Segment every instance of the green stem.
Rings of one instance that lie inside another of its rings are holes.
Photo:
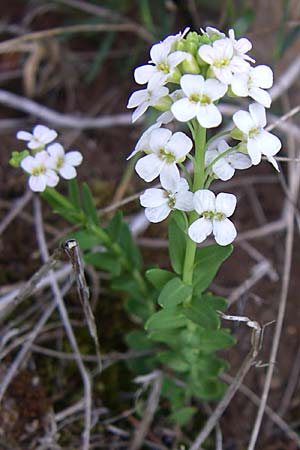
[[[205,165],[204,165],[206,142],[206,129],[201,127],[197,120],[193,120],[193,124],[190,128],[192,133],[195,144],[195,152],[194,175],[193,192],[203,188],[205,179]],[[183,273],[183,282],[186,284],[191,284],[192,282],[194,261],[195,257],[196,249],[196,243],[188,237],[187,241],[184,264]],[[194,222],[198,217],[198,213],[194,211],[190,213],[189,222],[190,224]]]

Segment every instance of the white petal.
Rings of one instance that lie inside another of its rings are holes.
[[[281,148],[281,142],[279,138],[271,133],[264,130],[260,130],[262,131],[256,136],[254,138],[258,147],[262,154],[269,156],[273,156],[278,153],[278,152]]]
[[[170,51],[171,45],[170,43],[166,42],[161,42],[157,44],[156,44],[151,47],[150,53],[151,61],[156,64],[163,62],[165,62]]]
[[[235,42],[234,47],[239,53],[244,54],[251,50],[252,48],[252,43],[246,38],[240,38]]]
[[[204,79],[202,75],[186,74],[181,77],[180,84],[183,91],[187,96],[189,96],[193,94],[198,94],[202,95],[204,87]]]
[[[158,152],[166,146],[172,135],[171,131],[165,128],[161,128],[153,130],[149,138],[149,146],[152,152]]]
[[[179,181],[180,183],[180,176],[179,171],[174,172],[170,171],[163,170],[160,175],[160,181],[163,188],[173,193],[177,192]],[[152,205],[148,205],[146,206],[150,206]]]
[[[197,190],[194,194],[194,207],[198,214],[202,214],[205,211],[215,211],[215,196],[213,192],[209,190],[205,189]]]
[[[43,125],[36,125],[33,129],[33,133],[34,137],[40,141],[42,143],[46,144],[52,142],[57,136],[57,132],[54,130],[47,127]]]
[[[47,170],[46,173],[45,172],[47,186],[53,187],[57,185],[59,181],[59,178],[57,174],[52,170]]]
[[[193,146],[193,141],[186,135],[182,132],[177,132],[175,133],[174,133],[169,141],[166,146],[166,151],[171,151],[174,155],[176,157],[176,161],[180,160],[183,157],[188,153],[189,153]]]
[[[206,128],[210,128],[217,127],[222,121],[222,116],[220,112],[217,107],[213,104],[209,104],[211,105],[204,106],[200,106],[197,115],[197,119],[202,127]]]
[[[136,122],[147,110],[149,106],[149,104],[148,102],[144,102],[146,103],[142,103],[140,106],[139,105],[133,113],[132,116],[132,123]]]
[[[219,81],[215,79],[207,79],[205,82],[203,93],[209,96],[209,98],[213,101],[217,100],[222,97],[224,96],[227,91],[227,85],[222,83]]]
[[[241,97],[247,97],[249,94],[249,90],[247,85],[248,81],[248,75],[244,73],[238,73],[240,74],[235,74],[232,79],[231,88],[234,94]]]
[[[166,163],[161,169],[161,176],[163,180],[169,179],[167,180],[174,179],[180,177],[179,171],[176,165],[176,163]]]
[[[35,158],[36,162],[40,164],[44,164],[45,165],[49,159],[50,158],[48,152],[44,150],[43,150],[39,152],[35,155]]]
[[[181,177],[177,186],[177,192],[181,192],[188,191],[189,189],[189,185],[186,179],[182,178]]]
[[[33,137],[31,133],[24,131],[21,131],[17,132],[17,136],[16,134],[17,139],[26,141],[30,141]]]
[[[41,174],[37,176],[30,176],[28,182],[30,189],[35,192],[43,192],[46,188],[46,179],[45,175]]]
[[[198,109],[198,103],[192,102],[187,98],[185,98],[177,101],[173,103],[172,107],[171,105],[171,110],[176,119],[182,122],[186,122],[190,120],[196,116]]]
[[[273,156],[268,156],[267,158],[268,160],[278,172],[280,172],[278,164],[276,160]]]
[[[140,204],[144,207],[151,207],[151,208],[160,206],[160,205],[168,203],[168,199],[165,191],[161,189],[154,188],[150,188],[145,191],[140,197]]]
[[[208,148],[208,149],[205,154],[205,167],[206,167],[215,159],[219,156],[219,154],[217,150],[212,148]]]
[[[223,83],[226,85],[231,84],[233,76],[231,67],[226,66],[225,68],[225,66],[220,68],[213,66],[212,67],[216,77]]]
[[[145,210],[145,214],[147,218],[150,222],[156,223],[164,220],[169,214],[171,210],[171,209],[168,204],[166,204],[158,207],[152,208],[146,208]]]
[[[203,242],[211,233],[212,231],[212,222],[213,221],[202,218],[200,218],[191,224],[188,230],[188,234],[189,236],[194,242],[199,243]]]
[[[34,158],[30,154],[23,159],[22,160],[20,164],[21,166],[26,172],[31,173],[35,165],[34,162],[35,161]]]
[[[226,158],[222,158],[215,163],[212,168],[214,173],[218,176],[217,177],[223,181],[226,181],[232,178],[235,172],[234,168],[224,159]]]
[[[249,113],[245,111],[239,111],[233,114],[233,120],[237,128],[241,130],[244,133],[248,135],[249,131],[255,127],[255,123],[253,119]]]
[[[228,219],[223,219],[225,220],[213,220],[213,233],[215,237],[216,242],[221,246],[225,246],[233,242],[237,235],[237,232],[235,227],[232,222]]]
[[[51,156],[52,157],[56,159],[60,158],[64,158],[65,154],[64,149],[62,145],[58,143],[53,143],[55,144],[52,144],[47,147],[47,151]]]
[[[193,193],[189,191],[181,191],[176,194],[175,199],[175,209],[177,209],[183,211],[191,211],[194,209],[193,202]]]
[[[267,108],[269,108],[271,105],[272,100],[270,94],[262,89],[258,87],[252,87],[249,92],[249,96],[262,105]]]
[[[211,64],[214,62],[215,58],[215,52],[212,46],[205,44],[199,47],[198,53],[201,59],[202,59],[209,64]]]
[[[70,151],[65,154],[65,161],[69,164],[73,166],[77,166],[81,164],[83,159],[83,158],[82,154],[78,151]]]
[[[169,55],[167,59],[171,70],[173,69],[183,61],[189,56],[189,53],[182,51],[175,51]]]
[[[146,64],[148,65],[143,65],[136,68],[134,72],[134,76],[136,83],[141,84],[141,85],[147,83],[154,74],[155,72],[156,74],[156,70],[155,66],[150,65]]]
[[[261,105],[257,103],[252,103],[254,104],[250,104],[249,109],[251,116],[253,120],[257,127],[265,127],[267,122],[266,119],[266,115],[265,108]]]
[[[271,88],[273,84],[273,72],[271,68],[265,65],[258,65],[252,69],[251,77],[252,77],[254,83],[258,86],[262,88],[267,89]]]
[[[252,138],[248,140],[247,145],[247,150],[252,162],[252,164],[257,165],[260,163],[261,159],[261,152],[259,147],[255,138]]]
[[[67,179],[67,180],[75,178],[77,174],[76,170],[73,166],[68,164],[64,164],[59,170],[59,174],[60,174],[62,178]]]
[[[31,141],[28,141],[27,146],[29,149],[34,150],[38,149],[38,148],[46,146],[45,145],[45,144],[39,141],[34,139],[33,137]]]
[[[234,169],[246,169],[252,166],[251,160],[248,156],[242,153],[235,151],[237,152],[233,152],[228,155],[228,158],[231,164]]]
[[[145,151],[143,152],[149,151],[149,142],[150,136],[153,130],[156,129],[160,128],[161,124],[159,123],[155,123],[144,131],[140,138],[136,144],[135,148],[131,154],[127,157],[127,161],[131,158],[136,154],[141,151]]]
[[[143,89],[143,90],[136,91],[132,93],[128,101],[127,108],[134,108],[138,106],[149,99],[149,93],[147,89]]]
[[[236,196],[232,194],[224,193],[219,193],[216,198],[216,211],[222,213],[226,215],[226,217],[230,217],[233,213],[235,209],[237,201]]]
[[[160,173],[162,169],[165,164],[165,162],[157,157],[158,156],[154,154],[150,154],[145,156],[138,160],[135,166],[135,169],[139,176],[147,182],[150,182],[154,180]]]

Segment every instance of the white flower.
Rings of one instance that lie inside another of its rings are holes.
[[[141,195],[140,200],[141,205],[145,207],[145,214],[148,220],[155,223],[162,221],[167,217],[172,210],[176,209],[184,211],[189,211],[193,210],[193,193],[189,191],[189,186],[186,180],[180,177],[179,174],[175,176],[162,175],[160,179],[163,189],[152,188],[148,189]]]
[[[234,150],[229,153],[225,155],[221,158],[212,166],[212,170],[217,177],[223,181],[229,180],[234,174],[236,169],[247,169],[252,165],[251,160],[248,156],[240,152]],[[230,149],[230,147],[225,140],[220,140],[217,145],[217,148],[210,146],[205,154],[205,166],[207,167],[214,160],[226,151]]]
[[[193,200],[195,209],[202,217],[193,222],[188,229],[188,233],[191,239],[197,243],[199,243],[203,241],[213,232],[216,242],[220,245],[224,246],[230,244],[235,238],[237,234],[236,230],[232,222],[228,219],[234,212],[236,205],[236,198],[233,194],[221,193],[215,197],[214,193],[208,190],[204,189],[195,192]]]
[[[249,63],[243,58],[235,54],[234,46],[230,38],[227,38],[217,40],[211,45],[206,44],[199,47],[198,53],[201,58],[210,65],[217,79],[226,84],[230,84],[232,79],[233,74],[236,73],[247,71],[249,67]]]
[[[127,160],[131,159],[135,155],[140,152],[144,152],[147,153],[151,152],[149,145],[149,142],[150,136],[153,130],[156,129],[160,128],[161,124],[161,123],[157,121],[157,122],[145,130],[138,141],[136,145],[134,150],[132,152],[127,158]]]
[[[154,86],[161,86],[171,79],[174,74],[176,67],[187,57],[187,53],[182,51],[177,51],[170,53],[173,42],[170,40],[165,42],[161,42],[152,46],[150,53],[151,58],[150,62],[151,64],[143,65],[135,69],[134,74],[135,81],[139,84],[144,84],[151,81]]]
[[[41,148],[46,147],[44,146],[56,139],[57,135],[56,131],[47,127],[43,125],[37,125],[33,128],[33,132],[31,133],[24,131],[20,131],[16,134],[17,139],[27,141],[27,147],[33,150]]]
[[[270,67],[263,65],[259,65],[249,69],[248,73],[243,73],[235,74],[232,80],[231,87],[234,94],[241,97],[245,97],[249,96],[259,103],[268,108],[271,104],[272,99],[269,93],[263,90],[271,88],[273,84],[273,73]]]
[[[213,102],[224,96],[227,90],[227,86],[214,79],[210,79],[204,80],[202,75],[187,74],[181,77],[181,87],[186,97],[177,101],[171,106],[171,110],[177,120],[184,122],[186,122],[196,117],[202,127],[207,128],[217,127],[222,122],[222,116],[218,109]]]
[[[136,171],[141,178],[148,182],[152,181],[159,175],[166,177],[170,177],[174,178],[178,176],[179,171],[175,163],[183,162],[187,154],[192,149],[193,143],[191,139],[182,132],[176,132],[173,136],[170,130],[161,128],[152,131],[149,140],[149,154],[143,157],[137,161],[135,168]]]
[[[166,44],[170,45],[170,51],[173,51],[176,43],[178,42],[186,36],[190,29],[190,27],[186,27],[181,33],[181,31],[175,35],[170,35],[165,38],[162,42]]]
[[[248,55],[245,54],[252,49],[252,43],[246,38],[241,38],[237,40],[235,38],[235,34],[234,29],[230,29],[228,34],[234,48],[234,54],[248,61],[255,63],[255,60]]]
[[[43,151],[38,152],[34,157],[30,155],[25,157],[20,163],[21,167],[28,173],[31,174],[28,181],[30,187],[32,191],[37,192],[43,192],[47,186],[53,187],[57,185],[59,181],[59,178],[53,169],[54,169],[54,163],[52,159],[46,151],[42,150]]]
[[[59,174],[63,178],[68,180],[76,177],[77,173],[75,167],[81,164],[83,158],[81,153],[77,151],[72,151],[65,153],[64,149],[62,145],[58,143],[55,143],[48,146],[47,150],[53,162],[55,169]]]
[[[205,32],[202,28],[201,30],[203,34],[205,33],[210,37],[215,36],[221,38],[225,38],[225,34],[216,28],[209,26],[208,25],[205,29]]]
[[[132,118],[132,122],[134,122],[145,113],[148,108],[157,104],[162,97],[167,96],[169,92],[168,88],[163,86],[155,87],[152,81],[148,85],[146,89],[141,90],[133,92],[130,97],[128,101],[127,108],[137,108],[133,113]]]
[[[245,111],[238,111],[233,116],[233,120],[238,129],[240,129],[243,133],[243,140],[246,144],[247,150],[253,164],[256,165],[261,161],[262,154],[266,156],[269,162],[278,170],[278,164],[273,156],[278,153],[281,147],[281,142],[278,137],[263,129],[266,125],[266,115],[265,108],[261,105],[257,103],[249,105],[249,113]]]

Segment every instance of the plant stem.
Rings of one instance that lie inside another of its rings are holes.
[[[206,129],[201,127],[197,120],[195,119],[192,124],[191,129],[192,134],[195,144],[195,153],[194,174],[193,191],[203,188],[205,179],[205,167],[204,163],[206,140]],[[187,241],[183,273],[183,282],[186,284],[191,284],[192,282],[194,261],[195,257],[196,249],[196,243],[187,236]],[[189,222],[190,224],[194,222],[198,217],[198,213],[194,211],[190,213]]]

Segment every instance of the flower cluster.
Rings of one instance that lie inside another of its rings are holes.
[[[32,155],[26,150],[27,155],[19,161],[21,167],[29,175],[28,182],[30,189],[35,192],[42,192],[48,187],[55,187],[59,181],[59,176],[68,180],[76,177],[77,173],[75,167],[81,164],[82,160],[82,156],[80,152],[76,151],[70,151],[66,153],[62,145],[55,141],[57,137],[57,132],[43,125],[36,125],[33,129],[32,133],[25,131],[18,131],[17,138],[27,142],[27,147],[32,151]]]
[[[271,97],[267,90],[273,86],[273,73],[270,67],[263,65],[252,66],[256,62],[248,53],[253,46],[247,38],[236,39],[234,30],[229,30],[228,36],[214,28],[208,27],[199,33],[190,32],[188,28],[178,34],[169,36],[151,47],[149,63],[136,68],[134,74],[136,83],[147,86],[131,94],[128,103],[128,108],[135,108],[132,118],[133,122],[138,119],[151,107],[160,112],[155,123],[144,132],[128,159],[140,153],[145,153],[136,163],[135,168],[139,176],[148,183],[159,177],[162,189],[154,188],[147,189],[139,199],[150,222],[161,222],[175,209],[195,212],[193,221],[188,230],[189,237],[196,242],[202,242],[212,232],[218,244],[226,245],[232,242],[237,234],[234,226],[228,218],[232,215],[236,205],[235,195],[222,193],[216,196],[208,188],[214,179],[227,180],[231,178],[237,169],[246,169],[253,165],[257,165],[264,156],[278,171],[278,166],[275,157],[281,147],[281,142],[276,136],[265,130],[266,122],[266,109],[271,106]],[[231,97],[249,97],[254,102],[250,104],[248,111],[237,111],[232,117],[235,128],[228,131],[227,138],[219,139],[218,135],[212,137],[209,143],[203,146],[200,160],[197,154],[197,134],[200,130],[216,128],[222,124],[222,115],[217,103],[226,95]],[[187,157],[192,160],[195,172],[204,174],[200,183],[183,178],[181,172],[187,173],[187,168],[183,165]],[[179,121],[187,124],[192,133],[193,141],[182,131],[173,132],[163,126],[173,121]],[[232,142],[237,141],[231,145],[227,143],[228,139]],[[191,153],[194,147],[195,156]]]

